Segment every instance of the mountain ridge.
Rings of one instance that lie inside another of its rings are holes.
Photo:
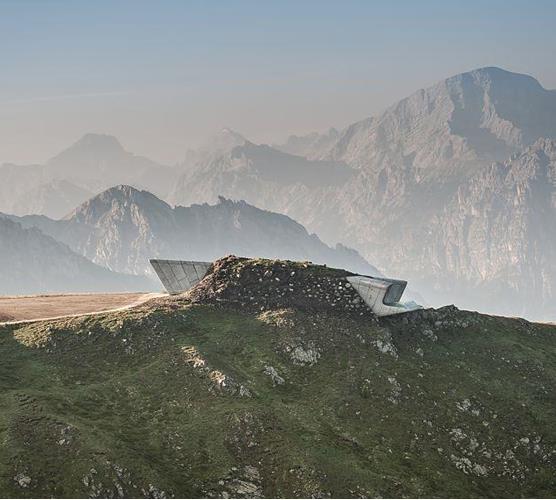
[[[288,258],[295,260],[310,260],[336,266],[340,264],[364,274],[381,274],[377,269],[369,264],[356,252],[342,245],[332,248],[326,245],[314,234],[309,234],[301,224],[284,215],[261,210],[243,201],[232,201],[221,197],[216,205],[171,206],[150,193],[123,184],[109,189],[82,204],[61,221],[53,221],[47,218],[29,216],[16,219],[27,227],[37,227],[54,238],[65,243],[76,252],[109,269],[136,274],[153,274],[148,259],[158,257],[185,260],[213,260],[227,254],[253,255]]]

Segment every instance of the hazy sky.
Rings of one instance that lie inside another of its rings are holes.
[[[361,1],[190,1],[52,1],[0,0],[0,161],[41,162],[90,131],[115,134],[128,150],[168,163],[180,160],[188,149],[222,127],[234,128],[256,142],[276,142],[289,134],[338,127],[379,112],[394,101],[453,74],[484,66],[497,66],[535,76],[545,88],[556,88],[556,1]]]

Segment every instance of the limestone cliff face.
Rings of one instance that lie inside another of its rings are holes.
[[[445,284],[461,296],[460,300],[464,305],[472,303],[471,297],[466,297],[465,288],[475,290],[475,300],[493,293],[502,298],[496,311],[505,314],[535,314],[539,317],[555,313],[556,285],[556,141],[542,139],[522,153],[515,155],[506,163],[496,163],[480,172],[459,188],[456,196],[435,221],[434,238],[425,248],[422,255],[421,269],[426,275],[427,262],[431,262],[446,278]]]
[[[104,192],[80,206],[63,221],[53,221],[43,217],[27,217],[19,219],[23,225],[37,227],[93,261],[114,270],[138,274],[152,274],[149,259],[154,257],[211,261],[229,254],[297,260],[308,260],[365,274],[381,274],[355,251],[340,245],[332,248],[324,244],[316,235],[308,233],[303,226],[286,216],[258,209],[244,202],[236,202],[220,198],[216,206],[207,204],[173,208],[152,194],[126,186],[118,186]]]

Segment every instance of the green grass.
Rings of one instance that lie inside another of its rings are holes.
[[[404,323],[398,319],[379,325],[328,315],[311,316],[299,312],[267,314],[264,318],[218,307],[183,305],[173,310],[162,305],[154,310],[145,309],[87,318],[0,328],[0,495],[10,497],[154,496],[163,494],[184,497],[240,495],[238,479],[253,484],[263,496],[338,496],[554,497],[556,490],[554,477],[556,350],[556,328],[454,311],[445,325],[434,328],[434,319]],[[291,357],[295,347],[318,352],[317,363],[303,366]],[[195,367],[182,348],[193,347],[205,366]],[[274,386],[264,367],[273,366],[286,383]],[[380,351],[376,340],[394,345],[397,356]],[[220,388],[212,376],[218,371],[226,376],[226,385]],[[422,333],[432,328],[436,342]]]

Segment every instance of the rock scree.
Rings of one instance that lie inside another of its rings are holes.
[[[355,275],[354,273],[308,262],[297,262],[282,260],[256,259],[238,257],[229,255],[214,262],[203,279],[186,294],[193,303],[218,303],[260,311],[272,309],[293,307],[307,312],[327,312],[334,311],[341,314],[376,318],[347,280],[346,277]]]

